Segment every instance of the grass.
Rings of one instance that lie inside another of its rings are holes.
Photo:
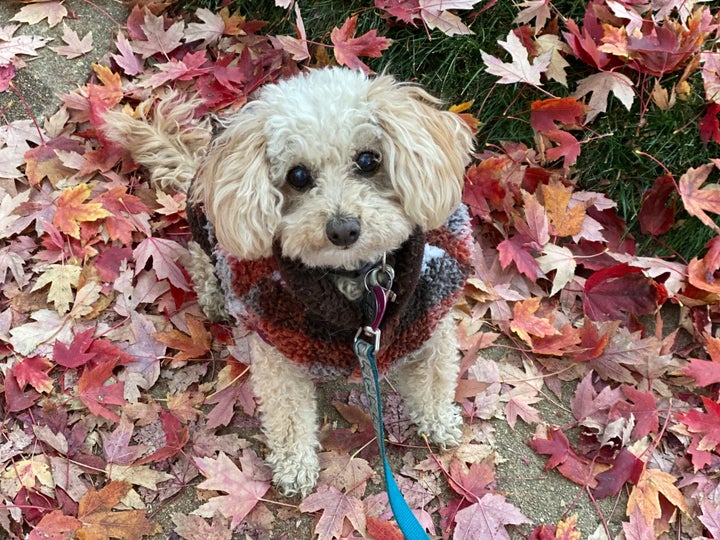
[[[301,4],[307,35],[316,42],[330,43],[330,31],[352,14],[359,14],[358,34],[374,28],[394,42],[381,58],[367,62],[374,71],[389,71],[399,79],[416,81],[451,104],[474,100],[473,112],[482,123],[477,146],[504,141],[520,141],[533,146],[533,131],[529,124],[530,102],[547,97],[528,86],[496,85],[497,78],[484,72],[481,51],[507,58],[496,42],[504,38],[512,27],[518,9],[513,2],[502,0],[485,12],[473,15],[463,12],[463,19],[476,34],[469,36],[448,37],[438,31],[428,34],[426,29],[387,24],[369,0],[339,1],[318,0]],[[676,252],[687,259],[699,254],[713,233],[696,219],[679,219],[680,224],[663,237],[666,246],[640,234],[637,217],[644,191],[664,172],[662,164],[677,178],[689,168],[706,163],[718,146],[706,147],[700,140],[697,125],[704,106],[701,81],[698,73],[690,79],[694,90],[687,101],[679,101],[670,111],[663,111],[651,104],[641,116],[637,98],[631,112],[612,97],[607,112],[589,126],[598,135],[584,147],[575,168],[575,179],[581,188],[603,192],[618,204],[618,212],[626,221],[642,252],[647,255],[666,255]],[[269,21],[267,33],[294,34],[294,15],[274,6],[269,0],[237,0],[230,6],[249,18]],[[562,16],[581,21],[587,2],[583,0],[557,0],[554,5]],[[220,0],[185,0],[184,8],[202,7],[215,8]],[[569,90],[557,84],[547,84],[547,90],[560,97],[569,95],[575,87],[572,81]],[[582,77],[586,66],[572,65],[568,80],[575,81]],[[668,78],[662,84],[669,88],[673,78]]]

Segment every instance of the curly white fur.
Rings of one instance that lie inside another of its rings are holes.
[[[437,108],[438,101],[417,86],[403,84],[386,75],[373,78],[345,69],[312,70],[293,78],[263,87],[251,102],[234,115],[222,120],[222,133],[205,149],[210,134],[206,123],[191,121],[195,103],[180,104],[174,96],[159,106],[152,124],[115,112],[108,112],[105,134],[128,149],[136,161],[150,169],[154,181],[164,187],[186,189],[194,175],[192,199],[202,203],[220,244],[239,259],[254,259],[270,255],[274,243],[278,243],[284,256],[299,259],[308,266],[325,266],[352,270],[398,248],[418,227],[425,231],[441,226],[460,202],[464,171],[473,145],[470,130],[457,115]],[[276,484],[287,494],[307,494],[314,486],[318,475],[316,406],[311,375],[257,338],[253,345],[252,383],[260,408]],[[427,344],[398,364],[398,386],[414,423],[434,441],[444,446],[459,443],[461,418],[452,400],[459,366],[452,323],[448,317]],[[190,268],[202,306],[210,316],[217,316],[219,298],[210,263],[199,248],[193,250],[194,260]],[[340,246],[332,242],[325,228],[332,218],[352,219],[358,223],[357,240]],[[312,182],[306,190],[289,186],[288,173],[300,165],[310,172]],[[357,156],[368,151],[378,158],[378,168],[367,175],[358,171]]]

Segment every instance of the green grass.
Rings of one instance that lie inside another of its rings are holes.
[[[507,59],[497,41],[505,38],[517,13],[514,2],[503,0],[473,20],[463,11],[463,19],[476,34],[469,36],[448,37],[438,31],[428,34],[425,29],[387,24],[368,0],[344,1],[319,0],[300,4],[307,33],[312,41],[330,43],[330,31],[352,14],[359,14],[358,34],[374,28],[395,42],[380,58],[367,60],[368,65],[377,72],[386,70],[400,79],[417,81],[450,104],[474,100],[473,112],[481,122],[478,147],[503,141],[520,141],[532,147],[533,136],[528,113],[531,101],[547,97],[538,91],[524,85],[496,85],[497,78],[485,73],[480,50]],[[663,111],[651,104],[641,117],[638,98],[630,112],[617,100],[611,97],[607,114],[601,115],[589,126],[596,136],[584,146],[574,170],[574,179],[581,188],[603,192],[618,204],[618,212],[627,222],[643,253],[647,255],[666,255],[676,251],[686,258],[697,256],[713,233],[694,218],[684,219],[680,211],[680,223],[663,238],[669,249],[649,238],[642,238],[636,219],[643,193],[664,170],[655,160],[663,164],[677,178],[690,167],[706,163],[718,149],[714,142],[709,149],[700,141],[697,125],[704,106],[700,77],[698,72],[691,79],[695,90],[688,101],[679,101],[670,111]],[[273,6],[270,0],[237,0],[231,7],[249,18],[268,21],[267,33],[293,34],[294,14]],[[585,66],[575,62],[569,72],[570,89],[554,83],[547,85],[547,90],[560,97],[570,95],[579,79],[593,72]],[[559,0],[553,4],[563,16],[581,21],[587,2],[583,0]],[[185,0],[184,7],[216,7],[218,0]],[[663,81],[663,86],[670,88],[673,77]],[[639,154],[638,150],[654,158]]]

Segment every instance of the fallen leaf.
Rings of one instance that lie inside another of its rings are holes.
[[[241,468],[237,467],[224,453],[220,452],[217,459],[198,457],[194,458],[194,463],[207,479],[197,485],[198,489],[225,491],[227,495],[213,497],[191,513],[211,518],[218,512],[224,516],[231,519],[231,525],[233,529],[243,520],[270,488],[267,470],[261,471],[257,470],[257,458],[253,451],[248,449],[243,454],[240,460]]]
[[[79,57],[93,50],[92,32],[88,32],[81,40],[76,32],[63,23],[63,32],[62,39],[66,45],[55,47],[50,47],[51,50],[66,58],[71,59]]]
[[[510,537],[505,528],[508,525],[520,525],[532,522],[522,514],[518,508],[507,502],[504,496],[492,493],[488,493],[477,502],[457,512],[455,519],[456,525],[452,540],[465,540],[488,539],[509,540]]]
[[[383,50],[387,49],[392,43],[390,39],[378,36],[376,30],[371,30],[358,37],[354,37],[357,23],[357,16],[352,16],[345,21],[341,28],[334,28],[331,33],[331,40],[334,46],[334,51],[335,57],[339,64],[354,69],[361,69],[367,73],[371,72],[368,66],[359,60],[359,56],[364,56],[373,58],[377,58],[381,56]]]
[[[690,512],[684,497],[675,484],[677,480],[674,476],[658,469],[645,468],[629,496],[626,515],[630,516],[638,508],[648,524],[652,524],[653,521],[662,517],[662,511],[660,497],[661,495],[681,512],[685,513]]]
[[[541,75],[548,69],[551,57],[551,51],[546,52],[539,56],[531,63],[529,59],[529,53],[512,29],[507,36],[506,41],[498,40],[498,44],[510,54],[512,59],[512,63],[506,63],[481,50],[482,59],[486,66],[486,72],[500,77],[499,84],[511,84],[521,82],[536,86],[541,86]]]
[[[359,533],[364,533],[366,528],[366,518],[362,503],[358,498],[343,493],[333,486],[327,486],[323,485],[301,502],[299,506],[300,511],[309,513],[322,512],[314,530],[319,540],[329,540],[342,537],[346,518]]]

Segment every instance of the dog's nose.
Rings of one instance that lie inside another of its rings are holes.
[[[357,218],[347,217],[342,217],[334,216],[326,222],[326,236],[333,244],[339,247],[347,247],[355,243],[359,239],[361,227],[360,222]]]

